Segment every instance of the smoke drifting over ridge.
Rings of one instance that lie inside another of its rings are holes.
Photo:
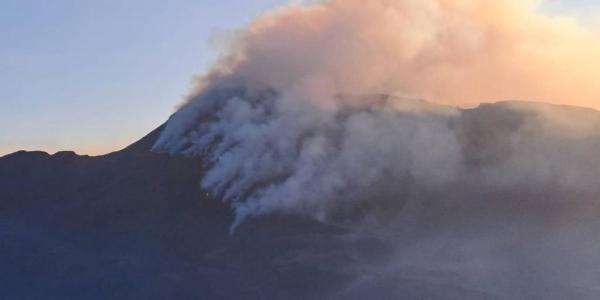
[[[517,191],[536,194],[545,210],[557,204],[577,207],[592,204],[600,191],[597,182],[600,175],[600,165],[596,158],[600,145],[600,113],[590,109],[562,107],[522,102],[491,104],[465,110],[418,101],[381,95],[361,96],[338,96],[329,100],[335,108],[326,109],[269,91],[257,93],[241,89],[216,89],[204,93],[173,116],[155,149],[204,157],[209,168],[202,186],[234,206],[237,216],[236,225],[248,217],[272,213],[305,214],[327,222],[382,221],[388,213],[392,219],[397,217],[409,201],[420,202],[425,199],[461,201],[463,205],[471,201],[488,201],[485,196]],[[517,203],[525,200],[517,194],[500,201]]]
[[[203,186],[234,205],[239,221],[248,216],[275,212],[304,213],[324,220],[332,214],[356,214],[370,198],[408,198],[407,189],[439,189],[465,181],[499,184],[519,184],[518,180],[546,184],[591,185],[600,168],[592,162],[597,145],[598,120],[550,108],[511,104],[501,105],[492,113],[483,108],[468,111],[395,97],[375,96],[356,96],[378,93],[414,96],[455,105],[472,105],[487,100],[513,98],[540,99],[571,104],[592,105],[600,98],[600,85],[593,73],[600,63],[591,57],[600,53],[600,40],[567,17],[549,17],[536,12],[538,1],[414,0],[380,1],[331,0],[303,6],[288,6],[261,16],[244,29],[232,45],[170,121],[155,149],[205,155],[211,167],[203,182]]]
[[[509,99],[543,100],[556,103],[600,107],[600,87],[595,76],[599,66],[600,42],[595,34],[566,17],[548,17],[535,12],[537,1],[419,0],[378,1],[332,0],[304,6],[289,6],[260,17],[247,27],[171,118],[154,149],[205,158],[207,168],[201,186],[232,205],[237,216],[232,229],[250,217],[271,214],[302,215],[355,230],[349,241],[368,236],[395,250],[363,262],[359,254],[353,263],[357,279],[338,295],[340,299],[365,299],[360,294],[401,298],[431,298],[468,298],[461,294],[448,296],[449,287],[474,287],[475,298],[598,299],[600,254],[596,233],[600,230],[598,197],[600,193],[600,112],[592,109],[516,101],[487,104],[468,109],[457,107],[476,105],[483,101]],[[401,288],[406,277],[432,283],[424,290],[439,287],[438,296],[424,297],[421,289]],[[424,98],[439,104],[413,99]]]

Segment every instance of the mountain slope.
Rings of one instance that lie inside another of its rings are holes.
[[[326,288],[325,283],[313,282],[309,285],[317,290],[308,289],[285,274],[291,268],[298,272],[307,272],[306,267],[282,266],[270,260],[284,254],[263,251],[290,244],[288,240],[299,234],[300,223],[276,221],[285,226],[273,228],[264,223],[249,224],[249,232],[253,227],[261,228],[260,234],[242,234],[229,237],[228,230],[232,217],[229,208],[214,199],[208,199],[197,185],[203,168],[197,159],[171,156],[149,152],[161,128],[121,151],[98,157],[79,156],[65,152],[50,155],[40,152],[19,152],[0,158],[0,239],[0,295],[5,299],[238,299],[242,294],[249,299],[258,299],[265,295],[290,298],[298,298]],[[312,225],[315,235],[331,232],[324,227]],[[313,243],[297,241],[293,244],[298,247],[314,247]],[[328,271],[311,272],[311,277],[317,278]]]
[[[403,206],[378,204],[379,199],[370,199],[384,223],[338,227],[317,222],[305,217],[281,214],[248,219],[230,236],[229,227],[235,218],[232,209],[199,188],[205,170],[201,157],[158,153],[150,150],[165,127],[160,127],[123,150],[97,157],[79,156],[73,153],[16,152],[0,159],[0,298],[14,299],[430,299],[596,299],[600,294],[595,288],[600,249],[595,233],[600,230],[597,186],[574,181],[574,191],[520,179],[539,179],[529,175],[530,161],[541,160],[546,173],[562,166],[563,171],[549,177],[561,184],[579,174],[567,172],[600,145],[594,137],[584,140],[577,134],[596,130],[600,122],[600,113],[593,110],[519,102],[483,105],[475,109],[463,110],[450,123],[461,143],[470,180],[484,177],[489,180],[498,174],[483,172],[489,165],[514,168],[505,161],[523,149],[528,150],[509,163],[519,165],[521,173],[501,180],[511,188],[488,191],[466,182],[438,192],[434,187],[422,194],[408,195],[419,201]],[[448,110],[428,103],[406,101],[405,111]],[[585,161],[581,170],[592,174],[598,171],[594,161]],[[569,129],[569,143],[552,135]],[[567,158],[563,164],[546,163],[546,156],[559,160]],[[511,147],[522,139],[529,148]],[[542,120],[549,117],[557,122],[548,123]]]

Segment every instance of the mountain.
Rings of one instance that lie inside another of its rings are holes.
[[[512,294],[502,292],[504,287],[514,288],[513,292],[530,299],[594,298],[600,294],[594,290],[566,287],[551,280],[533,290],[533,278],[541,270],[521,252],[528,248],[516,247],[509,241],[492,249],[502,255],[485,269],[474,243],[431,238],[437,231],[452,232],[461,223],[480,222],[476,229],[512,230],[516,227],[503,226],[499,217],[485,213],[493,209],[505,210],[511,214],[516,210],[528,210],[526,206],[508,206],[436,208],[429,211],[437,223],[430,223],[423,238],[415,239],[414,233],[392,232],[393,236],[410,237],[398,245],[389,243],[389,233],[361,235],[350,228],[322,223],[306,217],[289,215],[265,216],[248,220],[231,235],[228,228],[235,218],[232,209],[200,188],[200,181],[206,170],[201,157],[152,152],[151,148],[164,129],[164,125],[123,150],[96,157],[81,156],[71,152],[48,153],[21,151],[0,157],[0,298],[5,299],[368,299],[502,299]],[[485,105],[464,112],[466,151],[474,153],[470,166],[499,158],[485,151],[488,145],[501,142],[529,114],[515,113],[514,106],[548,110],[570,119],[589,118],[600,120],[600,113],[591,110],[526,103]],[[432,250],[445,252],[440,268],[421,267],[423,257],[417,255]],[[452,255],[453,247],[469,247],[468,262]],[[486,272],[467,274],[459,266],[476,263]],[[399,254],[409,262],[400,267],[394,266]],[[486,273],[494,279],[491,284],[479,275]],[[472,236],[476,230],[469,229],[461,237]],[[544,214],[553,215],[548,206]],[[560,219],[553,214],[555,224]]]
[[[336,229],[304,220],[291,221],[279,219],[264,220],[250,224],[231,237],[228,232],[232,216],[229,208],[200,190],[198,182],[202,174],[202,165],[197,159],[153,153],[149,151],[161,130],[162,126],[142,139],[120,151],[97,157],[79,156],[72,152],[60,152],[52,155],[42,152],[17,152],[0,158],[0,238],[0,295],[2,299],[260,299],[266,297],[301,299],[328,289],[333,280],[341,280],[343,276],[325,269],[321,271],[314,266],[290,262],[294,252],[304,248],[306,256],[332,244],[324,236],[339,233]],[[304,282],[298,280],[298,274],[304,274]]]

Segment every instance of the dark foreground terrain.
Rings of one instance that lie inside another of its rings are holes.
[[[0,158],[0,299],[228,299],[303,298],[326,292],[344,279],[344,275],[328,271],[333,269],[308,262],[311,255],[328,255],[320,249],[336,250],[328,236],[338,234],[337,230],[303,220],[264,219],[249,223],[230,236],[228,232],[232,216],[229,208],[220,202],[207,197],[198,187],[202,169],[200,163],[192,158],[173,157],[148,151],[160,129],[124,150],[99,157],[78,156],[70,151],[51,155],[41,152],[19,152]],[[305,264],[296,252],[308,257]],[[326,259],[333,265],[336,260]]]

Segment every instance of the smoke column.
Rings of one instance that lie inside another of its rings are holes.
[[[172,117],[155,149],[205,155],[211,167],[203,182],[204,187],[235,206],[239,221],[248,216],[274,212],[301,213],[324,219],[333,212],[354,215],[353,203],[362,210],[364,199],[378,198],[372,194],[404,195],[408,190],[402,185],[431,189],[453,184],[470,173],[468,162],[500,156],[507,179],[513,178],[508,161],[530,155],[542,165],[524,171],[517,163],[514,167],[535,181],[549,180],[563,167],[555,165],[568,159],[560,156],[546,162],[546,151],[575,143],[596,144],[597,123],[577,125],[587,119],[541,109],[535,110],[545,121],[530,117],[537,125],[525,128],[517,127],[502,141],[487,141],[488,152],[510,151],[504,155],[468,151],[471,144],[490,135],[503,123],[467,124],[461,109],[410,101],[405,98],[421,98],[454,106],[472,106],[487,100],[523,99],[592,106],[600,106],[600,86],[594,72],[600,69],[600,41],[595,33],[579,26],[569,17],[543,15],[537,12],[538,1],[416,0],[377,1],[331,0],[303,6],[287,6],[259,17],[240,33],[209,74],[203,77],[180,110]],[[557,147],[525,149],[527,129],[546,143],[554,142]],[[567,164],[567,168],[576,168],[566,182],[573,183],[586,182],[578,167],[587,163]],[[528,115],[524,108],[512,105],[506,113]],[[481,137],[467,136],[479,126],[487,126]],[[403,97],[361,96],[374,94],[393,94]],[[599,169],[593,164],[584,171],[594,173]],[[541,137],[540,129],[554,128]],[[575,134],[569,127],[582,129]],[[538,174],[539,167],[549,168]]]
[[[600,192],[600,113],[592,109],[518,101],[484,104],[490,101],[517,99],[600,108],[600,86],[597,73],[600,68],[600,41],[595,31],[580,26],[568,16],[549,16],[538,13],[538,1],[509,0],[495,1],[471,0],[333,0],[304,5],[291,5],[263,15],[239,32],[231,44],[171,118],[154,148],[158,151],[203,157],[206,170],[201,186],[232,206],[236,216],[232,230],[249,218],[269,214],[300,215],[353,230],[357,235],[375,237],[396,250],[381,264],[366,262],[353,283],[338,295],[340,299],[361,298],[361,291],[378,291],[389,281],[388,290],[381,296],[405,295],[392,278],[413,270],[426,281],[473,286],[492,298],[565,299],[598,299],[600,246],[595,235],[600,229],[598,199]]]
[[[384,93],[439,102],[453,105],[472,106],[481,102],[518,99],[593,107],[600,107],[600,85],[595,72],[599,69],[600,41],[597,31],[578,25],[576,19],[566,16],[547,16],[538,12],[539,0],[508,0],[492,1],[470,0],[381,0],[369,1],[347,0],[332,0],[304,6],[288,6],[261,16],[240,32],[229,52],[225,53],[212,74],[205,78],[205,86],[228,77],[244,78],[253,84],[291,93]]]

